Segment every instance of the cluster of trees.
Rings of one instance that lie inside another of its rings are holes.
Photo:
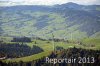
[[[52,38],[54,39],[49,39],[49,41],[53,41],[58,42],[62,41],[65,42],[65,40],[64,39]]]
[[[11,39],[11,42],[31,42],[31,38],[27,37],[14,37],[12,41]]]
[[[37,40],[48,41],[60,42],[62,41],[63,42],[71,42],[68,40],[58,38],[54,38],[54,37],[50,39],[51,38],[47,39],[46,39],[38,37],[33,37],[33,39]]]
[[[10,63],[12,62],[6,63],[0,62],[1,66],[99,66],[100,64],[100,50],[90,50],[82,49],[78,48],[80,49],[74,48],[70,48],[66,50],[65,49],[58,52],[59,51],[53,52],[47,57],[52,58],[60,58],[58,57],[63,58],[67,58],[68,56],[68,58],[72,57],[76,58],[79,57],[83,57],[81,58],[86,57],[94,57],[95,58],[95,62],[93,63],[76,63],[78,62],[74,63],[69,63],[71,64],[65,63],[58,63],[54,65],[53,63],[46,63],[45,59],[46,61],[46,59],[47,58],[43,57],[39,59],[33,61],[27,62],[19,61],[21,62],[16,62]]]
[[[65,48],[58,46],[56,46],[56,50],[63,50]]]
[[[46,39],[38,37],[33,37],[32,39],[36,40],[47,41],[49,41],[46,43],[50,43],[50,41],[59,42],[64,42],[69,43],[82,44],[82,42],[78,41],[73,41],[65,39],[55,38],[49,39],[51,38],[47,39]],[[36,42],[35,43],[36,45]]]
[[[31,55],[39,53],[43,51],[44,50],[39,47],[34,45],[33,46],[32,48],[24,44],[20,44],[16,43],[12,44],[2,44],[4,43],[0,44],[0,57],[3,58],[1,57],[11,58],[22,57]]]

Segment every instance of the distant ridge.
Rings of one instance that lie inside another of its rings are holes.
[[[2,32],[1,35],[14,36],[36,36],[44,38],[51,38],[52,33],[54,34],[56,38],[62,38],[71,39],[71,35],[73,36],[72,38],[74,39],[78,39],[78,40],[91,37],[92,38],[98,35],[99,35],[100,31],[100,5],[90,5],[88,6],[84,5],[80,5],[75,3],[69,2],[71,3],[66,3],[66,4],[50,6],[38,5],[20,5],[8,7],[0,7],[0,11],[2,11],[2,15],[0,15],[0,32]]]

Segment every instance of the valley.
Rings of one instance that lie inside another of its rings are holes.
[[[74,3],[70,2],[68,3],[67,3],[59,5],[48,6],[42,5],[26,5],[6,6],[0,6],[0,66],[74,66],[72,65],[79,66],[99,66],[100,64],[100,5],[81,5]],[[94,57],[96,62],[92,63],[84,63],[76,64],[78,63],[72,64],[74,63],[68,64],[62,63],[60,64],[58,63],[54,65],[53,63],[44,63],[46,57],[53,58],[70,58],[74,57],[75,58],[79,57],[83,58],[85,57],[89,59],[89,57]]]

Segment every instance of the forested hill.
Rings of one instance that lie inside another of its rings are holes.
[[[79,5],[75,3],[69,2],[71,3],[66,3],[66,4],[50,6],[30,5],[20,5],[16,6],[0,7],[0,14],[1,12],[0,19],[0,35],[9,36],[36,36],[44,38],[51,38],[53,33],[56,38],[62,38],[71,39],[69,38],[78,39],[89,38],[100,38],[100,5],[87,5],[89,6],[83,5]]]

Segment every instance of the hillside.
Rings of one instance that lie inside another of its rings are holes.
[[[87,6],[83,5],[79,5],[74,3],[69,2],[71,3],[61,4],[63,5],[46,6],[41,6],[33,5],[35,6],[29,5],[20,5],[18,6],[0,7],[0,14],[1,12],[0,19],[0,34],[3,36],[28,36],[32,37],[33,36],[37,36],[43,38],[52,38],[52,32],[56,38],[63,38],[67,39],[80,40],[86,38],[92,37],[93,38],[97,36],[97,34],[99,38],[100,34],[100,5],[91,5]]]
[[[81,5],[74,3],[71,2],[59,5],[48,6],[44,5],[24,5],[20,3],[16,2],[11,2],[7,1],[7,2],[0,1],[0,46],[0,66],[75,66],[99,66],[100,64],[100,19],[100,5]],[[67,58],[76,58],[76,62],[74,63],[55,63],[55,65],[52,63],[45,63],[46,56],[47,57],[56,59]],[[79,60],[83,62],[78,62]],[[79,59],[81,58],[82,60]]]

